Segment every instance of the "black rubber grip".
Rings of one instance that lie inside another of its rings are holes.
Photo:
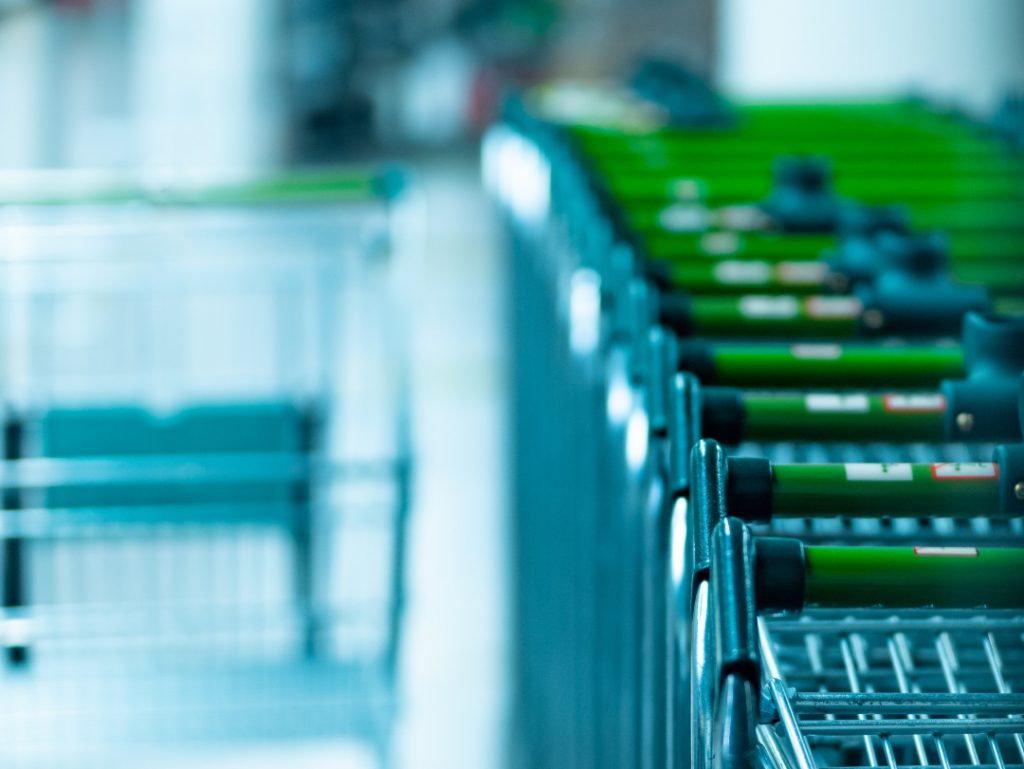
[[[727,460],[727,498],[726,505],[729,514],[750,522],[766,522],[771,520],[773,503],[773,479],[771,465],[767,459],[748,457],[732,457]]]
[[[754,571],[756,604],[759,611],[797,611],[803,609],[806,593],[806,569],[803,543],[793,538],[759,537],[754,540]]]
[[[711,438],[728,445],[736,445],[743,440],[746,414],[742,393],[739,389],[722,387],[709,387],[702,390],[701,412],[704,437]]]

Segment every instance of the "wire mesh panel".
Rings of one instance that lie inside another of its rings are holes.
[[[203,750],[278,741],[347,745],[367,759],[384,757],[394,705],[392,679],[401,595],[400,575],[409,465],[399,327],[390,291],[388,212],[385,201],[371,196],[342,204],[152,205],[143,203],[9,207],[0,212],[0,387],[4,397],[1,634],[5,657],[0,673],[0,760],[10,766],[111,765],[173,746],[197,761]]]
[[[845,613],[808,612],[798,619],[768,618],[760,626],[762,648],[769,680],[766,684],[781,717],[760,727],[759,740],[767,763],[777,766],[823,767],[978,766],[1007,767],[1024,765],[1024,623],[1018,613],[902,611],[897,616],[875,610]]]

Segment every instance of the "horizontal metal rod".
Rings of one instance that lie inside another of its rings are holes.
[[[798,692],[788,698],[798,714],[876,714],[881,715],[918,714],[943,715],[1024,713],[1024,694],[930,693],[837,693]]]
[[[937,764],[918,764],[914,763],[912,769],[1024,769],[1024,764],[1020,763],[1005,763],[997,765],[993,763],[979,763],[975,764],[951,763],[947,765]],[[831,766],[830,769],[864,769],[864,767],[859,765],[851,766],[837,765],[839,766]]]
[[[804,619],[767,619],[769,629],[774,633],[798,632],[802,635],[833,633],[875,633],[918,632],[966,631],[977,633],[1005,630],[1024,633],[1024,617],[1011,610],[986,610],[985,616],[974,613],[964,616],[937,616],[903,617],[890,615],[883,617],[869,617],[857,616],[820,618],[811,616]]]
[[[807,721],[801,721],[800,729],[805,735],[828,736],[855,735],[884,735],[889,736],[967,734],[992,735],[1001,734],[1024,734],[1024,719],[1002,718],[972,718],[873,719],[862,720],[858,719]]]
[[[65,486],[104,486],[150,484],[206,483],[271,483],[302,481],[315,472],[326,478],[368,478],[395,472],[400,467],[401,459],[375,460],[327,460],[296,452],[255,453],[117,456],[76,458],[30,458],[0,462],[0,484],[5,488],[51,488]]]

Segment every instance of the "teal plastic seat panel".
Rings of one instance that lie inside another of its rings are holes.
[[[52,458],[123,458],[128,471],[132,462],[155,457],[194,458],[197,463],[220,454],[229,455],[259,455],[280,455],[282,472],[267,471],[267,480],[224,481],[156,482],[65,485],[45,490],[44,496],[47,507],[103,507],[201,505],[288,505],[303,501],[301,484],[280,479],[285,467],[306,454],[311,411],[292,403],[273,402],[244,404],[201,405],[162,415],[134,405],[96,408],[61,408],[47,411],[40,419],[41,455]]]

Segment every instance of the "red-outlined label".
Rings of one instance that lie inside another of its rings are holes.
[[[946,398],[940,394],[885,394],[883,398],[883,407],[886,412],[895,413],[940,413],[946,410]]]
[[[915,556],[937,557],[976,557],[980,554],[976,547],[948,547],[926,546],[914,546],[914,552]]]
[[[931,463],[931,477],[936,480],[978,480],[999,479],[999,469],[997,464],[993,463],[962,462],[958,463]]]
[[[775,267],[776,278],[782,285],[818,285],[824,281],[828,270],[827,264],[823,262],[808,261],[806,262],[780,262]]]
[[[805,299],[804,308],[808,317],[816,319],[853,319],[860,315],[863,309],[863,303],[857,297],[842,297],[816,296]]]

